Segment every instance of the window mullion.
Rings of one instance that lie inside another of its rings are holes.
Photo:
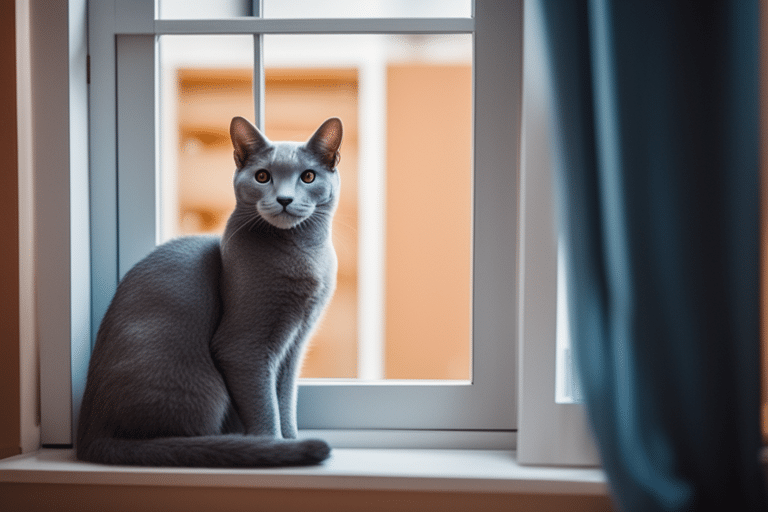
[[[264,99],[265,91],[265,76],[263,54],[264,35],[257,32],[254,36],[254,56],[253,79],[254,109],[254,120],[258,128],[264,131],[265,127],[265,103]],[[252,9],[252,16],[259,18],[263,17],[263,4],[262,0],[253,0]]]

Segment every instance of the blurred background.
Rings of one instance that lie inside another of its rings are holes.
[[[340,168],[342,195],[334,223],[334,243],[340,260],[336,293],[308,351],[301,377],[369,380],[392,379],[471,380],[472,108],[472,45],[471,36],[375,35],[264,35],[263,39],[265,132],[271,140],[306,140],[324,120],[335,115],[344,121]],[[254,43],[253,36],[162,36],[160,40],[160,209],[159,242],[181,235],[222,232],[234,204],[231,178],[235,167],[228,132],[231,117],[239,115],[254,121],[253,79]]]

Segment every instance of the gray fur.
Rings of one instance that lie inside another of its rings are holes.
[[[245,119],[234,118],[230,128],[238,168],[233,179],[237,204],[222,237],[187,237],[164,243],[129,271],[121,282],[99,329],[90,364],[78,428],[76,455],[82,460],[112,464],[219,467],[317,464],[329,456],[330,448],[323,440],[296,440],[296,383],[305,346],[335,288],[337,261],[331,241],[331,222],[339,195],[338,154],[342,130],[339,119],[328,119],[306,143],[271,142]],[[262,184],[256,178],[260,170],[268,171],[270,179]],[[302,179],[306,170],[314,171],[314,181],[306,184]]]

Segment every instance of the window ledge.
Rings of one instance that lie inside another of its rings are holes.
[[[156,468],[100,465],[76,461],[72,449],[43,449],[33,453],[16,456],[0,461],[0,483],[123,485],[194,487],[231,487],[250,488],[403,491],[546,494],[604,496],[608,493],[605,475],[600,469],[576,467],[534,467],[518,465],[514,452],[506,450],[386,449],[361,449],[335,448],[330,458],[322,466],[294,468],[242,469]]]

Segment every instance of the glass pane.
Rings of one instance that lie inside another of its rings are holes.
[[[573,350],[571,344],[570,328],[567,295],[566,265],[561,243],[559,246],[558,254],[557,283],[556,330],[556,403],[564,404],[575,403],[582,403],[583,399]]]
[[[214,1],[206,0],[157,0],[157,12],[160,19],[222,19],[252,15],[252,0],[218,0]]]
[[[159,42],[160,64],[160,130],[161,134],[160,219],[157,241],[162,242],[181,235],[222,232],[234,204],[234,198],[231,178],[234,168],[229,131],[230,120],[235,116],[253,117],[254,105],[252,86],[253,62],[253,36],[162,36]]]
[[[261,0],[263,7],[263,16],[270,18],[417,18],[424,17],[447,18],[462,17],[467,18],[472,16],[472,0],[369,0],[365,1],[355,0]],[[253,0],[225,0],[213,2],[206,0],[156,0],[159,19],[223,19],[253,15]]]
[[[369,0],[365,1],[355,0],[262,0],[264,5],[263,16],[271,18],[405,18],[428,17],[472,17],[472,0]]]
[[[365,36],[264,36],[265,130],[271,140],[305,140],[327,117],[338,116],[344,123],[344,139],[341,150],[342,195],[334,223],[334,242],[339,258],[338,288],[305,359],[302,376],[316,378],[401,379],[438,379],[467,380],[471,378],[471,151],[472,129],[471,36]],[[237,114],[252,119],[252,37],[163,36],[161,40],[162,92],[162,240],[181,234],[221,232],[234,203],[231,181],[234,166],[228,132],[229,120]]]

